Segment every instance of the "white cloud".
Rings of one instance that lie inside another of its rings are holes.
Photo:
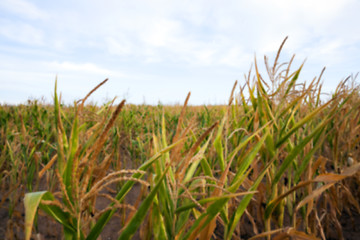
[[[36,1],[37,5],[24,0],[2,0],[0,4],[0,12],[6,12],[0,21],[0,36],[7,40],[0,43],[0,62],[2,53],[11,54],[15,59],[12,64],[19,69],[2,65],[3,70],[9,69],[30,74],[44,72],[53,74],[57,73],[65,79],[78,78],[78,86],[93,74],[98,80],[108,76],[120,79],[136,79],[135,83],[125,83],[137,90],[136,84],[143,86],[148,82],[154,82],[153,86],[168,81],[167,85],[176,84],[172,76],[177,75],[177,82],[194,74],[198,74],[193,79],[215,79],[214,73],[220,73],[233,80],[248,70],[255,53],[260,63],[264,53],[273,57],[285,36],[290,36],[283,50],[285,57],[295,52],[299,61],[308,58],[306,67],[315,68],[317,74],[324,65],[332,67],[338,66],[343,71],[359,71],[360,37],[360,29],[356,25],[360,8],[360,2],[353,0],[320,0],[316,1],[308,0],[299,1],[279,0],[229,1],[225,3],[213,0],[189,1],[167,1],[163,0],[149,1],[118,1],[114,0],[100,1],[70,1],[66,0],[46,5],[40,1]],[[31,70],[28,66],[33,66],[32,60],[39,64]],[[26,46],[18,47],[17,43],[22,43]],[[145,95],[146,100],[152,98]]]
[[[48,14],[41,10],[33,4],[28,1],[24,0],[4,0],[0,1],[0,8],[3,8],[10,12],[14,13],[15,14],[21,18],[36,19],[46,19],[48,18]]]
[[[242,65],[249,64],[249,60],[251,62],[253,59],[253,55],[245,52],[241,47],[233,47],[227,51],[221,59],[219,59],[219,63],[229,66],[238,67]]]
[[[114,37],[109,37],[104,41],[106,41],[108,53],[121,56],[132,54],[130,53],[133,53],[134,46],[132,42],[125,38],[117,39],[112,38]]]
[[[181,23],[167,19],[155,19],[150,20],[150,25],[142,31],[140,32],[139,36],[144,43],[151,47],[165,47],[169,48],[172,44],[176,43],[178,38],[182,36],[180,34],[181,32]]]
[[[39,29],[29,24],[21,22],[13,22],[5,20],[0,19],[0,35],[18,43],[23,43],[25,44],[38,46],[39,45],[43,45],[44,41],[44,36],[43,32]]]
[[[105,76],[109,76],[110,75],[114,77],[123,77],[126,75],[118,71],[115,71],[108,69],[100,67],[93,63],[84,63],[62,62],[55,61],[51,62],[47,62],[43,63],[44,66],[47,71],[51,71],[59,73],[59,74],[71,72],[82,73],[85,75],[92,74],[96,74]]]
[[[63,98],[68,103],[83,97],[94,87],[99,83],[106,78],[110,79],[109,83],[98,91],[94,96],[99,96],[111,98],[117,95],[121,95],[126,89],[117,86],[116,82],[125,78],[130,79],[122,71],[107,69],[93,63],[81,63],[54,61],[50,62],[43,62],[22,60],[18,61],[12,58],[7,61],[0,58],[0,84],[2,87],[0,91],[0,102],[16,103],[21,102],[25,102],[29,97],[36,98],[40,98],[44,96],[50,102],[53,91],[56,77],[58,80],[58,91],[62,92]],[[111,91],[110,95],[106,94]]]

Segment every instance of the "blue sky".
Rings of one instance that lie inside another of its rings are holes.
[[[289,0],[271,1],[267,0],[241,1],[126,1],[106,0],[101,1],[85,0],[69,1],[15,0],[0,0],[0,103],[23,104],[28,98],[37,99],[44,97],[49,103],[52,99],[55,77],[58,76],[58,87],[62,94],[63,100],[68,103],[81,98],[98,83],[108,77],[110,81],[93,95],[92,102],[101,103],[116,96],[120,99],[126,98],[129,103],[168,104],[183,103],[188,91],[193,92],[189,104],[225,104],[235,80],[243,83],[244,73],[248,72],[256,54],[259,63],[263,66],[263,54],[273,59],[280,44],[285,37],[290,36],[283,50],[283,60],[288,60],[292,54],[296,54],[295,64],[299,66],[307,58],[301,77],[303,81],[309,81],[320,73],[323,67],[327,67],[324,77],[324,91],[332,92],[338,82],[351,74],[355,74],[360,71],[360,1],[354,0],[305,0],[301,1]]]

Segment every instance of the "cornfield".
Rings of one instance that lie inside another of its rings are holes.
[[[182,106],[127,105],[124,100],[117,105],[115,99],[101,106],[86,104],[88,97],[107,80],[92,89],[87,96],[70,106],[63,105],[55,83],[54,102],[50,105],[34,100],[22,105],[12,106],[0,105],[0,190],[1,222],[0,235],[7,239],[187,239],[355,239],[360,232],[357,224],[360,214],[360,165],[359,161],[360,125],[360,89],[352,77],[342,81],[326,101],[323,96],[321,76],[308,83],[301,82],[302,65],[292,72],[294,57],[284,64],[278,62],[282,44],[273,63],[265,57],[266,74],[259,73],[257,61],[241,83],[235,83],[230,93],[228,104],[223,106],[188,106],[189,92]],[[341,220],[345,217],[348,225]]]

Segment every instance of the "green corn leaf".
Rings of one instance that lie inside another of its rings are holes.
[[[237,208],[235,212],[232,216],[229,222],[227,231],[225,237],[225,239],[230,240],[238,222],[245,211],[252,198],[254,194],[248,194],[242,199]],[[249,188],[248,192],[255,191],[258,187],[269,168],[272,164],[275,159],[274,157],[264,168],[256,179],[252,186]]]
[[[243,161],[239,167],[239,168],[233,180],[231,185],[228,190],[232,192],[236,191],[237,187],[236,188],[237,184],[235,186],[234,183],[238,182],[239,178],[241,178],[244,173],[255,157],[260,148],[265,140],[267,136],[267,134],[266,133],[256,145],[254,149],[251,152]],[[238,145],[229,155],[229,159],[235,157],[238,152],[248,144],[250,140],[251,140],[264,129],[267,125],[266,125],[261,128],[260,128],[254,133],[245,140]]]
[[[189,207],[189,209],[182,211],[179,212],[177,218],[175,230],[176,237],[182,231],[185,225],[189,220],[190,215],[192,207]],[[190,200],[185,201],[188,202],[190,202]]]
[[[226,194],[221,196],[211,197],[198,200],[198,202],[200,205],[204,205],[204,204],[221,200],[228,198],[228,199],[232,198],[249,194],[253,194],[256,192],[254,191],[250,192],[246,192],[230,194]],[[176,209],[176,213],[178,214],[191,209],[197,207],[197,204],[190,202]]]
[[[116,209],[112,210],[108,210],[102,214],[97,222],[91,230],[87,238],[85,239],[90,240],[96,240],[102,231],[105,226],[111,218],[116,211]],[[157,160],[159,158],[165,153],[169,151],[184,140],[185,139],[180,139],[180,140],[170,145],[166,148],[157,153],[151,158],[140,166],[138,170],[144,171],[151,166],[151,164]],[[126,194],[130,191],[132,187],[135,183],[134,181],[127,181],[121,189],[117,194],[115,198],[120,202],[125,198]],[[139,173],[135,173],[130,177],[140,179],[144,174]],[[114,206],[113,202],[110,206]]]
[[[196,155],[195,158],[198,159],[194,161],[191,165],[188,171],[187,172],[185,177],[183,181],[186,182],[190,180],[193,176],[199,164],[202,160],[204,158],[204,154],[207,148],[212,137],[212,133],[211,133],[208,139],[205,144],[204,144]]]
[[[304,64],[303,63],[300,67],[295,73],[288,86],[285,92],[283,100],[285,100],[286,95],[287,96],[291,89],[293,87],[297,80],[299,76],[301,71]]]
[[[155,196],[159,189],[161,185],[164,178],[165,178],[166,174],[169,169],[170,166],[168,166],[154,187],[149,194],[144,200],[139,207],[137,211],[128,224],[122,231],[121,235],[119,236],[119,240],[126,240],[131,238],[141,224],[147,213],[147,212],[151,205]]]
[[[249,93],[250,95],[250,100],[252,105],[252,109],[256,110],[257,108],[257,102],[256,98],[254,94],[255,88],[255,84],[254,87],[251,88],[251,87],[248,82]]]
[[[156,195],[153,202],[152,213],[152,217],[153,225],[152,234],[155,240],[156,239],[165,239],[163,240],[169,239],[165,228],[165,225],[163,216],[161,214],[161,210],[159,206],[159,203],[157,199],[157,197]]]
[[[255,158],[260,149],[264,143],[265,140],[267,136],[267,134],[260,139],[260,140],[253,148],[249,154],[242,160],[240,165],[238,168],[237,172],[231,185],[227,190],[231,192],[235,192],[239,187],[241,183],[237,180],[241,179],[245,172],[251,164]]]
[[[297,183],[300,179],[301,174],[303,173],[308,165],[314,154],[322,145],[325,138],[325,136],[323,136],[320,141],[321,142],[317,141],[318,142],[314,143],[314,147],[309,151],[302,161],[299,167],[296,171],[294,177],[294,182]],[[321,135],[323,132],[324,131],[319,131],[317,135]]]
[[[72,179],[73,171],[77,170],[73,169],[74,165],[74,157],[78,148],[79,142],[79,129],[78,125],[79,123],[77,110],[75,108],[75,117],[73,122],[71,134],[70,139],[69,153],[68,154],[63,177],[64,179],[64,183],[66,188],[67,194],[68,195],[71,202],[73,201],[73,192],[72,187],[73,183]]]
[[[221,171],[224,171],[225,167],[224,158],[224,150],[222,140],[222,135],[224,126],[227,118],[226,114],[223,118],[220,125],[219,124],[218,131],[216,137],[214,141],[214,146],[216,151],[219,158],[218,160]]]
[[[211,167],[209,163],[205,157],[201,159],[200,163],[203,171],[206,176],[214,177],[213,176],[213,175]]]
[[[284,160],[280,168],[277,172],[272,182],[272,186],[273,186],[278,183],[282,176],[285,171],[299,154],[303,149],[307,143],[311,141],[315,136],[319,134],[324,130],[324,126],[327,122],[327,119],[320,124],[307,136],[298,144],[294,147],[287,157]]]
[[[36,213],[39,207],[49,215],[63,226],[65,231],[72,234],[76,234],[76,228],[69,222],[70,218],[69,214],[62,211],[58,206],[40,204],[41,200],[47,200],[52,201],[55,199],[51,193],[47,191],[42,191],[40,192],[34,192],[25,194],[24,202],[25,210],[25,239],[28,240],[30,239],[33,224]]]
[[[294,125],[286,134],[286,135],[281,138],[276,144],[276,148],[279,148],[294,132],[306,123],[313,119],[314,117],[328,106],[330,102],[327,103],[316,109],[314,111],[310,113]]]
[[[184,240],[189,239],[190,235],[198,233],[208,225],[212,220],[212,219],[218,215],[230,198],[229,197],[225,197],[218,200],[213,203],[207,208],[205,213],[201,214],[195,221],[185,235],[180,239]]]
[[[30,240],[33,224],[37,210],[38,210],[38,206],[40,202],[42,197],[46,192],[46,191],[42,192],[38,192],[34,193],[26,194],[24,199],[25,211],[25,240]]]

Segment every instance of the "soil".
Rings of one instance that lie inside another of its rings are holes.
[[[345,211],[343,211],[340,220],[343,232],[344,239],[347,240],[359,240],[360,238],[360,215],[357,211],[353,211],[351,216]]]

